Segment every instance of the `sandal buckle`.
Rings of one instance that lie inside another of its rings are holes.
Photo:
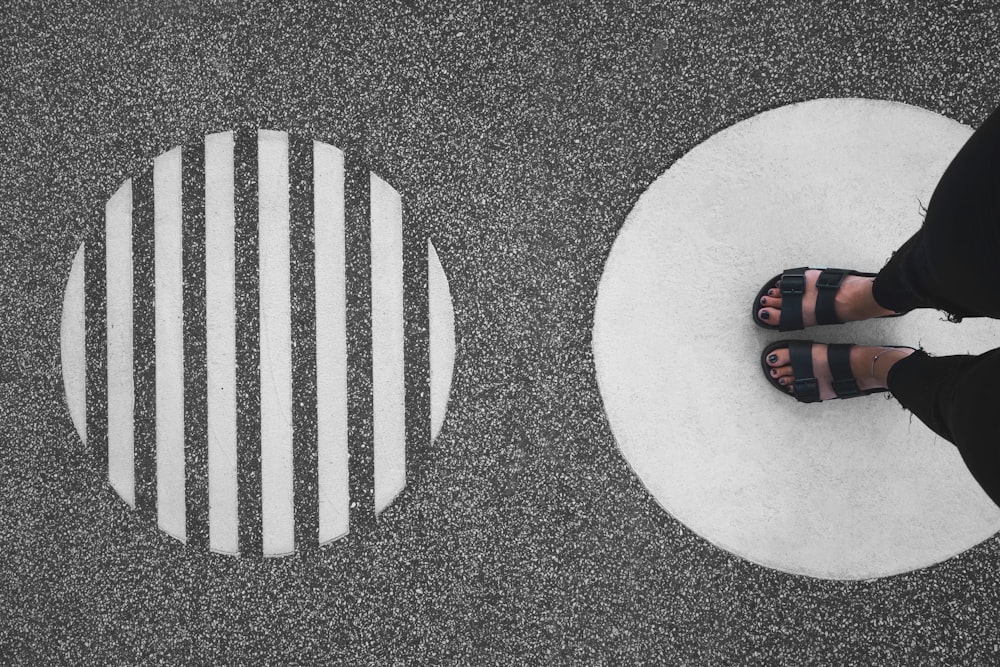
[[[816,402],[820,400],[818,382],[816,378],[805,378],[801,379],[796,379],[793,383],[794,390],[796,398],[801,402]]]
[[[781,278],[781,285],[780,289],[783,296],[804,294],[806,284],[804,271],[798,272],[785,272]]]
[[[833,387],[836,394],[839,398],[850,398],[862,395],[862,393],[858,387],[854,379],[850,378],[846,379],[833,381]]]
[[[839,269],[824,269],[821,273],[817,281],[817,289],[838,289],[846,273]]]

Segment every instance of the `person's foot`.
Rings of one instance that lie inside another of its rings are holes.
[[[850,351],[850,362],[852,373],[860,390],[887,389],[887,376],[893,365],[914,352],[913,348],[903,348],[855,345]],[[832,382],[832,375],[827,358],[827,344],[814,343],[812,349],[813,372],[818,382],[821,401],[836,398]],[[790,393],[794,393],[793,384],[795,380],[790,360],[789,348],[780,348],[773,351],[766,359],[771,375]]]
[[[895,314],[895,312],[881,307],[875,300],[872,293],[873,277],[846,275],[835,296],[835,311],[838,318],[844,322],[855,321]],[[804,327],[816,326],[816,303],[819,290],[816,285],[821,269],[810,269],[805,272],[806,287],[802,299],[802,315]],[[780,324],[782,300],[779,281],[761,300],[758,316],[767,325],[776,327]]]

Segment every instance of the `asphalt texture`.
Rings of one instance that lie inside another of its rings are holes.
[[[402,2],[228,3],[28,3],[0,8],[0,417],[0,662],[16,664],[905,664],[992,665],[1000,661],[1000,543],[994,538],[935,567],[879,580],[840,583],[795,576],[753,565],[705,542],[663,511],[636,480],[618,451],[603,412],[590,346],[597,285],[615,235],[642,191],[685,152],[721,129],[770,108],[819,97],[867,97],[912,103],[976,127],[1000,101],[1000,6],[983,2],[746,2],[453,4]],[[368,531],[300,558],[240,559],[194,552],[129,511],[100,476],[68,419],[59,364],[59,326],[63,292],[74,253],[119,184],[164,151],[216,131],[251,127],[281,129],[348,147],[403,194],[412,219],[434,242],[450,281],[456,316],[457,357],[448,416],[405,492]],[[691,291],[678,295],[677,311],[698,307],[698,291],[712,289],[712,276],[692,276]]]

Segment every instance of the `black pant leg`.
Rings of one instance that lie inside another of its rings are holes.
[[[920,230],[897,251],[876,278],[873,293],[879,305],[901,312],[923,307],[939,308],[959,317],[980,316],[1000,317],[1000,170],[1000,108],[998,108],[969,139],[949,165],[936,187],[927,209],[924,223]]]
[[[931,298],[921,293],[911,280],[911,276],[916,275],[922,268],[912,266],[916,255],[911,251],[923,242],[924,236],[922,227],[896,251],[875,278],[872,289],[875,301],[884,308],[903,313],[919,308],[935,308],[948,309]]]
[[[980,355],[967,355],[931,357],[919,351],[897,362],[889,373],[888,386],[894,397],[936,433],[956,445],[971,474],[993,501],[1000,507],[1000,371],[1000,348]]]

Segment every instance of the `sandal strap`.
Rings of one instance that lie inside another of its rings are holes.
[[[822,269],[817,281],[818,292],[815,312],[818,324],[839,324],[843,322],[837,316],[835,310],[835,298],[845,277],[854,273],[850,270],[832,268]]]
[[[864,394],[859,388],[851,370],[850,359],[850,351],[853,346],[848,344],[830,344],[827,348],[828,360],[833,378],[833,388],[837,396],[842,399],[851,398]]]
[[[820,401],[818,382],[814,375],[812,359],[812,343],[808,341],[789,341],[788,346],[793,375],[797,378],[793,384],[795,397],[799,402],[808,403]]]
[[[787,269],[782,273],[780,290],[782,297],[781,319],[778,327],[779,331],[787,331],[800,330],[804,328],[802,309],[802,299],[806,288],[805,272],[809,267],[798,267],[800,268]]]

